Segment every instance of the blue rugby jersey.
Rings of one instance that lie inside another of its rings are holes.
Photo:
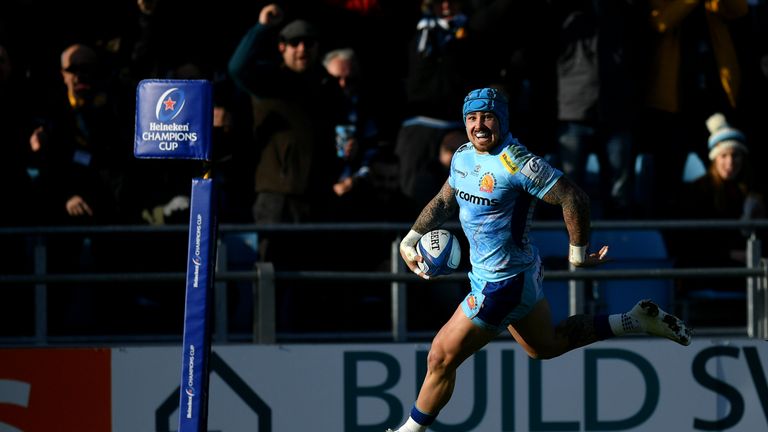
[[[508,133],[506,139],[489,154],[478,154],[471,143],[466,143],[457,150],[453,157],[448,182],[453,189],[460,208],[459,218],[464,232],[470,244],[470,259],[473,275],[488,281],[497,281],[505,279],[523,271],[533,263],[538,253],[537,249],[529,244],[528,235],[536,202],[545,195],[561,176],[562,172],[551,166],[542,158],[531,153]]]

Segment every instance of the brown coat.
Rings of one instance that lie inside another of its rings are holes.
[[[681,55],[680,31],[681,23],[699,3],[699,0],[650,0],[651,10],[650,23],[657,36],[653,48],[647,95],[647,106],[669,112],[678,112],[680,108],[679,93],[679,82]],[[741,85],[741,74],[733,42],[728,27],[728,21],[745,16],[748,12],[747,0],[702,0],[705,6],[707,23],[716,60],[718,66],[720,82],[731,106],[735,108]]]
[[[314,134],[315,126],[309,113],[296,104],[291,104],[289,100],[277,99],[263,99],[253,98],[254,116],[257,138],[263,146],[255,175],[256,192],[273,192],[297,195],[303,195],[307,189],[310,170],[314,156],[315,138]]]

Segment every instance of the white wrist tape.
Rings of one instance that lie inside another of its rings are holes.
[[[415,245],[417,244],[423,235],[411,229],[408,234],[404,237],[400,244],[400,249],[404,251],[407,257],[411,260],[415,259],[416,253]]]
[[[568,259],[570,263],[577,265],[582,264],[586,259],[587,255],[588,245],[578,246],[573,245],[569,245],[569,255]]]

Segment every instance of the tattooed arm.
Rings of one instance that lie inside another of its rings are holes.
[[[446,181],[438,193],[425,207],[421,212],[414,224],[412,228],[415,231],[424,234],[438,227],[450,217],[456,210],[458,206],[453,190],[447,181]]]
[[[605,256],[608,250],[608,246],[602,246],[598,253],[588,254],[587,249],[590,236],[590,200],[587,194],[567,177],[563,175],[544,196],[543,201],[553,205],[558,205],[562,208],[564,221],[569,235],[569,261],[577,266],[593,266],[606,262]]]
[[[423,261],[423,258],[417,254],[415,247],[422,235],[438,227],[450,217],[458,207],[458,203],[455,198],[454,191],[446,180],[446,182],[438,193],[425,207],[421,212],[410,231],[400,243],[400,253],[407,266],[415,273],[421,277],[428,279],[418,267],[418,262]]]
[[[588,243],[590,235],[590,200],[587,194],[567,177],[563,175],[545,195],[542,200],[547,203],[560,206],[563,212],[563,217],[570,239],[570,244],[580,246]]]

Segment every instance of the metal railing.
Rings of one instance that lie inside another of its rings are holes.
[[[398,252],[399,234],[408,230],[411,225],[391,223],[359,223],[355,224],[275,224],[271,225],[233,224],[219,226],[219,233],[258,233],[342,231],[392,233],[391,254],[391,267],[389,272],[315,271],[276,271],[272,263],[256,263],[252,271],[228,271],[228,252],[225,243],[219,243],[214,300],[214,336],[217,343],[232,341],[228,328],[227,303],[227,281],[249,281],[253,283],[254,306],[252,340],[258,343],[275,343],[278,339],[275,322],[276,281],[370,281],[389,282],[392,308],[390,338],[395,341],[408,340],[412,335],[408,330],[405,314],[407,303],[405,283],[417,281],[416,276],[406,271]],[[768,219],[747,221],[733,220],[593,221],[592,230],[617,229],[672,229],[677,230],[708,229],[750,230],[752,234],[746,241],[746,264],[744,268],[725,267],[721,268],[589,270],[577,269],[547,271],[546,280],[569,280],[569,313],[579,313],[584,310],[583,299],[584,282],[588,280],[611,279],[654,279],[706,277],[746,278],[747,336],[768,339],[768,263],[762,259],[762,245],[755,232],[768,227]],[[157,282],[184,283],[185,272],[173,272],[48,274],[46,262],[46,237],[67,234],[78,235],[139,233],[152,235],[158,233],[187,233],[187,226],[101,226],[97,227],[44,227],[0,228],[0,236],[22,236],[35,239],[32,255],[33,267],[31,274],[0,274],[0,288],[10,284],[34,286],[34,337],[0,337],[0,343],[19,345],[46,345],[57,341],[48,334],[48,284],[129,283]],[[561,222],[538,222],[533,225],[535,230],[565,230]],[[69,337],[61,339],[72,344],[81,341],[109,342],[111,337]],[[442,277],[439,281],[464,281],[467,277],[465,272]],[[141,342],[165,340],[169,338],[154,335],[147,337],[138,336],[133,340]],[[458,229],[458,225],[447,225],[448,229]]]

